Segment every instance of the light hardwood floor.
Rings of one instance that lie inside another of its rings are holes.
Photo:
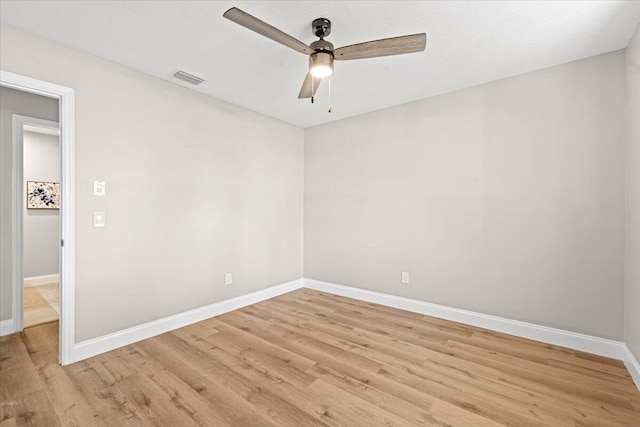
[[[0,338],[0,396],[2,400],[1,425],[57,425],[276,426],[397,426],[420,425],[457,426],[640,426],[640,396],[622,362],[424,316],[304,289],[168,333],[65,367],[57,365],[57,322],[31,328],[22,333]]]
[[[23,291],[24,311],[24,327],[26,328],[59,320],[59,287],[58,283],[53,283],[44,285],[25,287]]]

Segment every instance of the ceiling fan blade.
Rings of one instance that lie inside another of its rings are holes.
[[[316,94],[318,87],[322,80],[321,78],[313,77],[311,73],[307,73],[298,96],[299,99],[310,98]]]
[[[351,45],[339,48],[334,51],[334,56],[336,60],[348,60],[370,58],[394,55],[424,51],[426,46],[426,33],[422,33],[412,35],[402,36],[372,41]]]
[[[225,12],[222,16],[242,26],[260,34],[268,38],[302,53],[307,54],[312,53],[312,49],[300,41],[278,29],[247,13],[237,8],[233,7]]]

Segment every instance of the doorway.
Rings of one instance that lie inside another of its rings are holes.
[[[13,114],[13,151],[17,159],[22,158],[22,163],[18,159],[14,172],[15,182],[23,184],[22,192],[17,188],[15,204],[19,196],[22,209],[22,239],[17,242],[22,248],[22,258],[18,257],[17,264],[21,262],[23,279],[23,327],[26,328],[59,321],[59,271],[60,223],[59,219],[60,199],[60,163],[59,122]],[[40,104],[49,103],[56,100],[48,98],[41,100]],[[57,103],[53,103],[54,111],[58,115]]]
[[[59,165],[60,174],[59,185],[59,195],[60,201],[58,222],[59,280],[59,362],[63,365],[74,363],[75,307],[75,278],[74,159],[74,89],[0,70],[0,86],[19,91],[55,99],[58,104],[59,116],[59,125],[46,121],[33,123],[33,117],[21,117],[26,121],[20,127],[15,121],[20,121],[20,116],[13,117],[15,129],[38,134],[58,133],[59,145],[58,155],[52,161]],[[11,199],[8,207],[4,198],[0,207],[1,219],[3,225],[2,244],[3,262],[9,258],[11,275],[10,280],[2,280],[2,292],[6,291],[5,286],[10,289],[11,309],[3,312],[0,321],[0,334],[4,335],[22,331],[24,327],[24,275],[23,252],[24,243],[23,226],[27,187],[26,176],[17,176],[15,172],[23,167],[22,150],[14,149],[14,145],[22,141],[23,136],[12,136],[12,146],[9,165],[11,165]],[[8,220],[10,224],[10,233],[4,232]],[[6,175],[3,175],[3,188],[7,186]],[[6,154],[2,161],[5,166],[8,160]],[[8,240],[12,243],[9,245],[3,244]],[[10,317],[6,316],[6,311],[10,312]]]

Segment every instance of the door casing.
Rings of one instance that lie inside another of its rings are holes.
[[[59,103],[59,115],[61,182],[60,232],[61,239],[60,258],[60,296],[59,361],[63,366],[74,362],[75,328],[75,167],[74,134],[75,124],[74,89],[2,70],[0,70],[0,86],[58,99]],[[14,175],[13,185],[14,195],[12,230],[13,273],[12,278],[12,304],[13,332],[20,332],[23,326],[22,311],[22,287],[23,283],[22,270],[22,192],[18,192],[24,185],[15,178],[15,168],[18,162],[16,156],[20,156],[20,169],[22,169],[22,152],[17,154],[14,149],[13,159]],[[16,221],[20,221],[19,231],[16,226]],[[20,203],[15,203],[15,198],[20,198]],[[17,257],[20,265],[15,265]],[[19,245],[21,251],[16,251]]]

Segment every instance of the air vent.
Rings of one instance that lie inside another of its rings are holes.
[[[177,71],[177,72],[173,74],[173,77],[186,82],[194,85],[198,85],[205,81],[204,80],[204,79],[198,77],[190,74],[183,71]]]

